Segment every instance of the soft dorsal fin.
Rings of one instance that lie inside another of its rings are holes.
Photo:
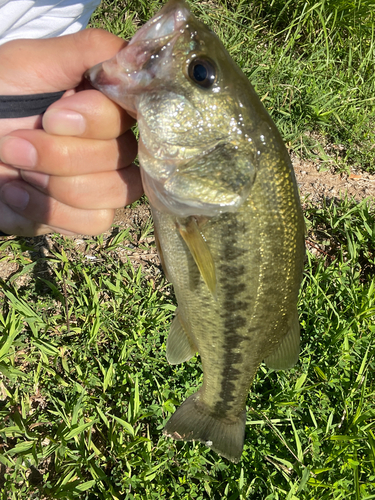
[[[172,323],[166,346],[167,350],[166,354],[168,362],[173,365],[182,363],[189,360],[198,351],[194,343],[187,333],[181,321],[180,316],[177,309],[177,313]]]
[[[215,265],[208,245],[199,229],[196,219],[193,217],[189,217],[185,223],[178,221],[177,224],[180,234],[188,247],[191,253],[203,279],[211,293],[215,296],[216,292],[216,280]]]
[[[277,370],[281,370],[288,369],[294,366],[298,360],[300,349],[300,329],[297,311],[296,311],[291,324],[289,331],[276,348],[264,361],[268,367]]]

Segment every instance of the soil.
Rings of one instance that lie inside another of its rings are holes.
[[[307,198],[315,204],[319,204],[323,199],[330,200],[334,198],[342,198],[346,196],[356,199],[358,202],[365,198],[375,198],[375,176],[365,172],[360,172],[352,171],[350,174],[346,173],[337,173],[332,169],[323,170],[321,165],[312,161],[303,161],[296,157],[291,156],[302,200]]]

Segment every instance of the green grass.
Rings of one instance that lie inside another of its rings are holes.
[[[281,132],[289,148],[301,156],[323,162],[340,171],[348,171],[352,168],[375,172],[375,30],[375,0],[211,0],[207,2],[192,0],[190,4],[194,13],[217,33],[234,59],[251,81]],[[158,11],[164,2],[160,0],[130,0],[126,2],[118,0],[106,0],[92,20],[92,26],[105,28],[124,38],[130,38],[137,28]]]
[[[144,233],[144,239],[132,229],[113,231],[113,235],[85,240],[86,250],[78,252],[74,241],[56,236],[51,240],[52,254],[42,257],[40,251],[43,237],[25,241],[11,238],[0,244],[1,262],[11,264],[17,269],[2,285],[0,322],[3,332],[0,348],[0,409],[2,425],[0,431],[0,498],[105,499],[286,499],[290,500],[341,499],[361,500],[375,498],[375,238],[374,209],[367,204],[345,200],[320,207],[305,205],[308,230],[308,253],[299,307],[302,330],[302,351],[298,366],[287,372],[273,372],[262,365],[249,395],[245,447],[241,462],[235,466],[199,444],[173,442],[162,437],[162,427],[173,411],[202,381],[201,364],[196,358],[180,366],[169,366],[165,358],[165,342],[175,305],[172,289],[157,268],[136,268],[132,254],[149,248],[150,227]],[[125,250],[130,254],[126,263]]]
[[[289,372],[274,372],[261,365],[249,395],[245,445],[242,460],[235,466],[200,444],[173,442],[162,437],[163,426],[176,407],[201,384],[202,374],[199,356],[180,366],[170,366],[165,360],[165,342],[176,305],[172,289],[156,265],[140,266],[140,252],[154,251],[151,221],[134,228],[113,228],[112,233],[79,241],[61,237],[0,240],[0,313],[0,499],[13,499],[113,499],[368,500],[375,498],[375,208],[369,203],[344,199],[317,206],[304,202],[307,227],[307,260],[299,304],[302,333],[301,361]],[[224,2],[192,2],[193,10],[217,32],[255,86],[291,148],[303,155],[319,159],[323,153],[338,169],[356,167],[374,171],[374,116],[373,25],[375,6],[369,2],[232,1]],[[91,22],[127,38],[161,6],[157,0],[105,1]]]

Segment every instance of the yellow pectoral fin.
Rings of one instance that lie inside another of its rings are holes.
[[[209,248],[198,227],[196,220],[191,216],[186,224],[177,223],[180,234],[188,247],[191,253],[203,279],[211,293],[215,296],[216,292],[216,280],[215,265]]]

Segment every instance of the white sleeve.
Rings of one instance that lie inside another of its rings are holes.
[[[0,0],[0,44],[13,39],[26,38],[49,38],[74,33],[86,27],[92,13],[100,3],[100,0],[83,0],[75,2],[71,0]]]

